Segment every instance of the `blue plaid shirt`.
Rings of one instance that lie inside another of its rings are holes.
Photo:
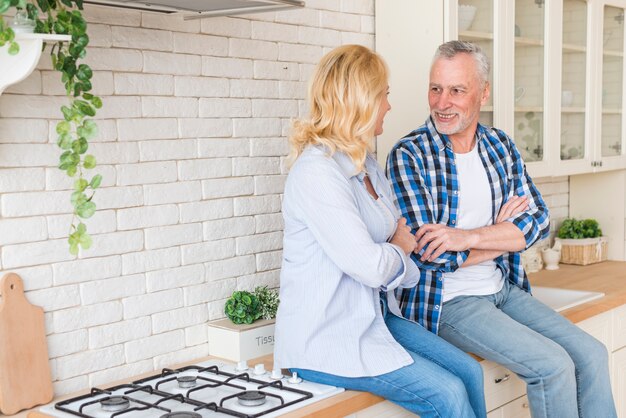
[[[422,225],[435,223],[456,227],[459,205],[459,185],[452,146],[447,136],[437,132],[430,117],[426,123],[400,140],[390,152],[387,165],[387,173],[392,183],[401,212],[414,232]],[[530,208],[506,220],[517,226],[524,235],[527,249],[538,240],[548,236],[549,228],[548,208],[526,171],[524,163],[513,141],[503,131],[478,124],[476,135],[478,150],[489,180],[492,197],[492,218],[494,222],[503,204],[512,196],[528,196]],[[437,334],[442,302],[443,274],[457,270],[468,257],[469,251],[444,253],[436,260],[424,262],[419,259],[425,248],[419,254],[411,256],[421,270],[420,282],[414,288],[398,290],[396,295],[404,317],[417,322]],[[504,253],[494,260],[506,278],[526,291],[530,291],[530,286],[525,272],[522,267],[520,252]]]

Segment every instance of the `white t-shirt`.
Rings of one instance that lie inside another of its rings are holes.
[[[476,144],[470,152],[463,154],[455,154],[455,160],[459,185],[459,208],[457,216],[457,227],[463,229],[472,229],[492,225],[492,195],[486,171],[481,161]],[[467,267],[462,267],[451,273],[444,273],[443,299],[444,303],[460,295],[485,295],[497,293],[502,287],[504,282],[502,274],[494,261],[490,260]]]

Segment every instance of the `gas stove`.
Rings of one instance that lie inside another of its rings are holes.
[[[276,417],[328,397],[343,392],[341,388],[304,381],[295,375],[290,377],[284,376],[277,371],[270,373],[265,370],[262,364],[257,365],[251,370],[243,363],[235,364],[216,361],[209,361],[176,369],[163,369],[160,373],[128,383],[106,388],[94,388],[87,394],[44,406],[39,411],[53,417],[111,418],[115,417],[150,418],[190,418],[237,417],[244,418],[267,417]]]

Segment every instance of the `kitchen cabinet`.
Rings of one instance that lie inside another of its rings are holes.
[[[619,307],[576,324],[603,343],[609,352],[609,365],[611,373],[611,378],[613,394],[617,409],[618,417],[626,417],[626,305]]]
[[[613,332],[612,375],[612,383],[613,393],[617,409],[618,417],[626,417],[626,304],[624,306],[617,308],[613,311]]]
[[[616,404],[618,417],[626,417],[626,347],[613,353],[613,371],[614,371],[612,383],[614,396]]]
[[[481,0],[463,0],[462,3],[476,6],[476,16],[468,29],[454,33],[456,25],[450,25],[449,39],[461,39],[479,43],[491,57],[494,76],[492,83],[493,107],[488,109],[493,114],[481,116],[481,121],[503,129],[512,134],[530,173],[535,177],[567,175],[611,170],[624,167],[626,156],[624,149],[624,115],[623,111],[624,83],[624,1],[584,0],[515,0],[503,1]],[[458,6],[459,1],[452,1],[451,10]],[[450,13],[449,17],[453,22],[455,13]]]
[[[533,177],[556,176],[613,170],[626,166],[625,117],[623,106],[625,94],[624,72],[625,0],[445,0],[441,2],[398,0],[401,4],[376,0],[376,49],[388,62],[391,74],[391,103],[398,115],[388,115],[385,133],[378,138],[379,160],[383,163],[389,149],[400,137],[421,124],[428,115],[426,97],[430,59],[439,44],[454,38],[478,43],[491,59],[491,98],[482,109],[480,122],[498,127],[512,135]],[[468,18],[468,10],[474,11],[473,18]]]

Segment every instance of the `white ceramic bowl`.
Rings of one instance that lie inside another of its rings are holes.
[[[464,31],[469,29],[474,19],[477,10],[476,6],[470,5],[466,5],[460,4],[458,8],[458,15],[459,31]]]

